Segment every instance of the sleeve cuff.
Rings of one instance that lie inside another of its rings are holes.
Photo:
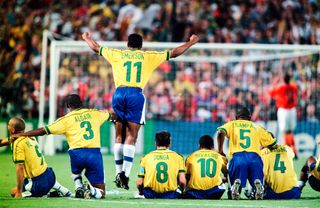
[[[17,160],[13,162],[16,164],[23,163],[24,163],[24,160]]]
[[[138,178],[144,178],[144,175],[138,175]]]
[[[46,134],[51,134],[51,133],[47,125],[44,127]]]
[[[168,61],[170,57],[170,52],[171,51],[167,50],[167,54],[166,59]]]
[[[179,170],[179,173],[185,173],[187,171],[185,170]]]
[[[227,132],[225,128],[219,128],[216,130],[221,130],[225,132],[226,136],[227,134]]]
[[[102,56],[102,51],[103,47],[101,46],[99,50],[99,55]]]

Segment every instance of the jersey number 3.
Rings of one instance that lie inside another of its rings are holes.
[[[80,123],[80,127],[83,128],[85,128],[86,132],[86,134],[83,134],[83,138],[86,140],[90,140],[94,137],[94,133],[92,129],[91,123],[88,121],[84,121]]]
[[[131,76],[132,62],[130,61],[126,61],[128,62],[125,62],[123,66],[125,67],[127,71],[126,72],[126,81],[129,82],[131,81]],[[137,69],[136,78],[136,82],[139,83],[141,82],[141,75],[142,63],[140,62],[136,62],[132,65]]]

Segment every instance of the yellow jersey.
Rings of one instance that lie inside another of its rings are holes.
[[[270,135],[264,128],[258,125],[251,121],[245,120],[233,120],[219,127],[218,126],[218,130],[222,130],[225,132],[226,136],[229,140],[229,155],[231,158],[233,154],[237,152],[254,152],[260,155],[261,146],[266,147],[275,144],[277,140]]]
[[[94,109],[77,109],[56,120],[56,121],[49,125],[45,126],[45,130],[47,134],[65,134],[70,149],[85,148],[100,148],[101,145],[100,140],[100,127],[104,122],[110,118],[110,113]]]
[[[113,76],[116,87],[123,86],[131,87],[135,87],[143,89],[150,78],[153,71],[162,63],[166,60],[169,60],[170,54],[169,50],[159,52],[153,51],[129,50],[123,50],[115,49],[104,47],[100,47],[99,54],[105,58],[112,66]]]
[[[186,160],[186,174],[190,175],[190,179],[188,182],[187,186],[189,189],[202,190],[207,190],[219,185],[222,183],[221,172],[222,167],[225,163],[221,155],[215,151],[206,149],[203,149],[196,151],[189,155]]]
[[[312,175],[319,180],[320,180],[320,154],[319,156],[316,163],[315,167],[311,172]]]
[[[267,186],[271,188],[274,192],[278,193],[282,193],[290,190],[297,185],[297,177],[294,169],[293,162],[294,154],[291,148],[285,145],[278,145],[277,149],[271,150],[266,148],[261,151],[261,154],[263,162],[265,182]]]
[[[168,149],[159,149],[154,151],[153,151],[146,155],[141,159],[139,173],[137,177],[144,178],[144,188],[150,188],[154,191],[158,193],[162,193],[170,191],[175,191],[178,187],[178,173],[185,172],[184,161],[183,157],[175,152]]]
[[[27,178],[33,178],[38,176],[45,172],[47,168],[47,164],[35,138],[33,137],[20,137],[14,141],[11,145],[11,147],[13,155],[13,162],[17,164],[18,163],[23,163],[24,165],[24,177]]]

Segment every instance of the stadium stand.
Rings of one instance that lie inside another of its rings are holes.
[[[62,1],[48,0],[39,2],[34,0],[23,0],[19,1],[2,1],[0,11],[4,15],[0,15],[0,40],[1,44],[0,63],[0,86],[0,117],[8,117],[19,114],[26,118],[36,118],[38,113],[41,45],[42,30],[47,29],[56,34],[80,40],[83,31],[92,31],[95,39],[107,41],[124,40],[131,31],[143,33],[145,41],[171,41],[176,42],[185,41],[191,33],[199,34],[200,42],[217,43],[257,43],[320,44],[320,10],[317,1],[276,0],[240,1],[168,1],[104,0]],[[163,64],[153,80],[146,89],[145,93],[149,101],[147,118],[154,118],[164,120],[205,121],[218,121],[223,122],[231,119],[233,115],[231,110],[246,100],[254,114],[254,120],[274,120],[276,115],[274,104],[265,92],[277,75],[277,67],[267,65],[262,62],[243,65],[241,64],[223,66],[204,62],[191,66],[184,63]],[[59,97],[66,96],[74,86],[68,80],[72,77],[81,77],[82,82],[78,83],[80,94],[89,107],[110,109],[111,93],[113,86],[113,81],[109,70],[105,71],[100,67],[93,67],[95,62],[89,64],[87,59],[76,57],[62,59],[61,70]],[[318,81],[319,56],[294,58],[290,64],[283,66],[293,73],[294,80],[300,87],[298,109],[298,120],[320,121],[320,97]],[[106,81],[110,84],[108,89],[99,88],[99,83]],[[58,115],[64,114],[61,103]],[[97,74],[93,80],[87,74]],[[49,92],[47,88],[46,92],[47,100]],[[252,85],[254,79],[257,87]],[[244,76],[237,76],[240,72]]]

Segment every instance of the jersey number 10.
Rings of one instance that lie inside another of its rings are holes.
[[[125,62],[123,66],[125,67],[127,71],[126,72],[126,81],[129,82],[131,81],[131,76],[132,62],[130,61],[126,61],[128,62]],[[136,72],[137,70],[136,77],[136,82],[139,83],[141,82],[141,75],[142,63],[140,62],[136,62],[132,65],[137,69]]]

